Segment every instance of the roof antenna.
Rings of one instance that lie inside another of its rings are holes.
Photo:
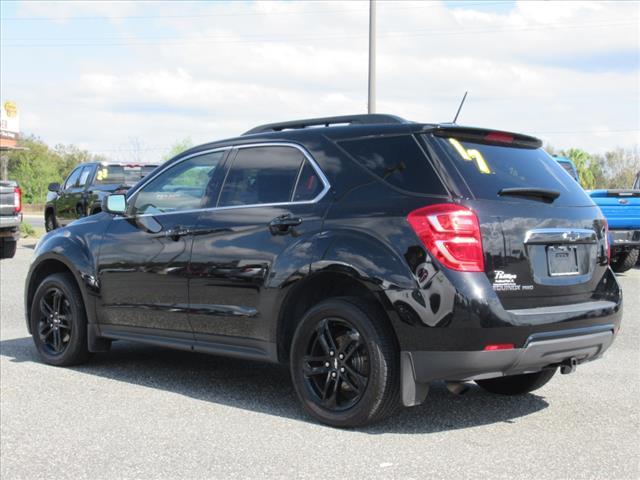
[[[463,106],[467,96],[468,91],[465,91],[464,95],[452,123],[455,124],[461,110]]]

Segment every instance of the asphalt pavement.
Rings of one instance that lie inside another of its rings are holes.
[[[15,258],[0,262],[0,475],[1,479],[30,478],[112,479],[117,478],[315,478],[319,479],[422,478],[579,478],[640,479],[640,270],[636,269],[618,277],[626,296],[621,334],[602,360],[579,367],[574,375],[559,375],[539,391],[522,397],[504,397],[487,394],[473,384],[465,395],[454,396],[441,384],[436,385],[424,405],[402,410],[387,421],[364,429],[343,431],[312,422],[299,407],[285,367],[163,349],[116,341],[110,353],[96,354],[88,364],[72,368],[55,368],[40,362],[24,325],[23,285],[33,247],[23,241]]]

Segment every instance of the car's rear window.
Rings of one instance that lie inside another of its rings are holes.
[[[442,183],[414,137],[410,135],[402,135],[357,139],[340,141],[339,145],[358,162],[378,177],[394,186],[407,191],[433,195],[446,195],[447,193]]]
[[[495,200],[501,198],[514,202],[514,197],[500,197],[497,193],[503,188],[538,188],[559,191],[561,196],[553,203],[557,205],[592,205],[591,201],[579,185],[565,174],[562,167],[541,148],[533,149],[475,143],[451,138],[432,137],[451,160],[475,196],[479,198]]]
[[[156,165],[103,165],[98,168],[95,179],[95,183],[99,185],[114,184],[132,186],[151,172],[156,168]]]

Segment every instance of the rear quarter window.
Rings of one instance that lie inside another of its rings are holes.
[[[448,195],[446,190],[428,159],[414,137],[410,135],[392,136],[354,139],[341,141],[337,144],[342,148],[360,164],[376,176],[394,186],[403,190],[416,193],[432,195]]]
[[[510,201],[523,201],[515,197],[499,197],[498,192],[504,188],[538,188],[554,190],[560,192],[560,197],[554,201],[554,205],[589,206],[593,204],[582,188],[565,173],[562,166],[541,148],[533,149],[475,143],[449,138],[431,137],[442,150],[444,155],[461,175],[476,198]]]

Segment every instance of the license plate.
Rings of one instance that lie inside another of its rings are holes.
[[[576,275],[579,273],[577,257],[577,250],[575,246],[549,246],[547,249],[547,256],[549,272],[550,276]]]

